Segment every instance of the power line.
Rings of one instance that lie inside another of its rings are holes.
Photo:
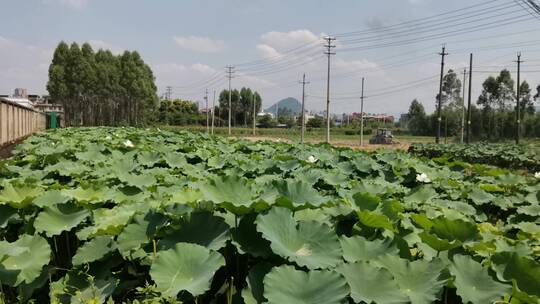
[[[446,12],[441,13],[423,18],[405,21],[387,26],[382,27],[381,29],[375,30],[372,29],[360,31],[356,31],[338,34],[334,34],[335,37],[339,38],[366,33],[369,33],[379,31],[386,30],[398,27],[400,28],[406,25],[414,24],[415,23],[428,21],[434,19],[440,19],[440,17],[451,15],[459,12],[466,11],[474,8],[483,6],[488,4],[492,4],[502,0],[489,0],[477,4]]]
[[[427,24],[424,26],[401,30],[382,35],[379,34],[365,37],[346,40],[342,41],[345,45],[349,44],[371,42],[380,40],[397,38],[405,36],[416,35],[423,33],[436,31],[437,30],[446,30],[450,24],[455,27],[465,25],[471,24],[483,21],[483,20],[506,16],[516,13],[521,12],[521,8],[511,11],[501,11],[507,8],[517,7],[519,5],[513,4],[502,7],[494,7],[490,9],[478,11],[480,13],[470,14],[464,17]],[[460,23],[457,21],[461,21],[468,20]],[[498,13],[493,15],[492,12]]]

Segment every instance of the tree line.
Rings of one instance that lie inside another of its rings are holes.
[[[497,141],[514,138],[515,134],[516,112],[516,84],[508,70],[503,70],[497,75],[486,78],[482,85],[482,91],[475,103],[471,105],[471,137],[475,140]],[[463,112],[462,84],[453,70],[449,70],[443,79],[442,112],[442,132],[449,137],[460,136]],[[534,101],[540,98],[540,84],[534,93],[527,81],[523,81],[520,85],[520,107],[521,135],[527,137],[540,137],[540,113],[535,112]],[[437,112],[430,115],[426,114],[424,107],[416,98],[409,107],[409,120],[406,126],[413,135],[435,136],[437,129]],[[465,115],[465,126],[467,120]]]
[[[49,68],[49,80],[47,84],[47,89],[53,101],[64,106],[64,119],[66,126],[84,126],[107,125],[111,126],[128,125],[143,125],[153,118],[159,102],[153,72],[136,51],[126,51],[120,55],[114,55],[111,51],[99,49],[96,53],[88,43],[84,43],[80,48],[76,42],[69,45],[61,41],[54,51],[52,62]]]

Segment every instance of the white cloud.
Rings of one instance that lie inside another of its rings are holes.
[[[207,37],[193,36],[185,36],[187,37],[175,36],[174,39],[175,44],[179,47],[183,49],[192,51],[196,52],[207,53],[216,53],[222,51],[225,47],[225,42],[221,40],[215,40]]]
[[[281,59],[284,56],[280,53],[274,48],[266,44],[257,44],[256,48],[259,54],[266,59],[277,60]]]
[[[0,94],[11,94],[13,89],[17,87],[27,88],[31,93],[38,94],[46,93],[45,87],[48,76],[48,67],[51,61],[53,50],[45,48],[39,47],[16,40],[0,36],[0,72]]]
[[[89,0],[43,0],[43,3],[48,4],[60,3],[60,4],[64,5],[77,9],[81,9],[86,7],[88,3]]]
[[[91,40],[88,42],[92,47],[93,48],[95,52],[96,51],[100,49],[107,50],[111,51],[114,54],[120,54],[124,52],[125,48],[120,47],[101,40]]]
[[[266,33],[261,36],[261,41],[265,44],[277,50],[284,50],[299,46],[305,44],[312,43],[320,40],[321,35],[318,36],[308,30],[293,30],[295,31],[283,32],[272,31]]]

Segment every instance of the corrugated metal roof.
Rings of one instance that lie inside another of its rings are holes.
[[[33,105],[31,101],[25,98],[21,98],[5,97],[0,97],[0,100],[13,104],[16,104],[23,107],[31,109],[34,109]]]

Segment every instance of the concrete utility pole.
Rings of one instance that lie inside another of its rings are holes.
[[[438,99],[437,116],[438,126],[437,130],[436,143],[440,143],[441,131],[441,126],[442,120],[441,116],[442,100],[442,91],[444,74],[445,56],[447,55],[445,46],[443,44],[442,51],[442,52],[438,54],[441,55],[441,70],[440,79],[439,94]]]
[[[166,96],[166,100],[169,101],[171,100],[172,92],[172,88],[171,86],[167,86],[166,88],[166,92],[165,94]]]
[[[232,133],[231,130],[231,124],[232,108],[231,93],[232,95],[231,88],[231,81],[233,77],[234,71],[234,66],[227,66],[226,69],[227,69],[226,73],[227,73],[229,92],[228,97],[228,134],[230,137]]]
[[[213,97],[212,110],[212,116],[211,131],[212,136],[214,133],[215,114],[215,104],[216,96],[216,92],[214,89],[213,93]]]
[[[257,102],[255,97],[255,93],[254,91],[252,95],[253,111],[253,135],[256,135],[256,117],[257,113],[256,112],[256,102]]]
[[[336,38],[328,36],[324,38],[326,40],[326,44],[324,46],[326,49],[324,53],[325,54],[326,54],[328,58],[327,77],[327,97],[326,118],[326,142],[330,144],[330,61],[331,55],[335,55],[336,53],[331,50],[336,47],[333,43],[336,39]]]
[[[205,101],[205,105],[206,119],[206,131],[208,135],[209,133],[209,115],[208,110],[209,112],[208,101],[208,89],[206,89],[205,94],[205,98],[204,96]]]
[[[521,61],[521,53],[518,53],[517,58],[517,88],[516,109],[516,137],[515,135],[516,144],[520,144],[520,136],[521,126],[520,128],[521,123],[520,106],[521,90],[520,75],[521,63],[524,61]]]
[[[306,76],[307,75],[303,74],[303,78],[301,82],[300,82],[302,85],[302,94],[301,117],[301,141],[302,145],[304,143],[305,135],[305,85],[310,83],[308,82],[306,82]]]
[[[468,144],[470,143],[471,123],[471,109],[472,89],[472,75],[473,59],[473,55],[471,52],[470,56],[469,77],[468,97],[467,118],[467,130],[466,143]]]
[[[461,136],[460,143],[463,144],[464,142],[464,137],[465,117],[465,97],[466,83],[467,73],[467,69],[465,68],[463,72],[463,83],[462,102],[462,109],[461,128]]]
[[[360,134],[360,146],[363,146],[364,144],[364,140],[363,136],[364,132],[364,91],[365,79],[363,76],[362,80],[361,99],[361,111],[360,116],[361,116]]]

